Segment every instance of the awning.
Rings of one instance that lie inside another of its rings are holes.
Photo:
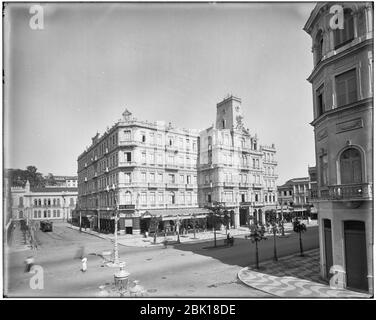
[[[206,218],[207,216],[210,212],[211,211],[205,208],[180,208],[178,209],[159,209],[147,210],[143,215],[142,213],[141,218],[150,218],[154,216],[158,217],[162,217],[162,220],[172,220],[183,219],[202,218]]]

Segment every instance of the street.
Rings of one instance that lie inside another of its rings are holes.
[[[235,238],[235,246],[213,248],[213,241],[170,245],[166,248],[159,246],[143,248],[119,246],[119,253],[121,260],[126,262],[126,269],[130,274],[130,281],[139,280],[141,285],[145,288],[149,297],[269,297],[266,293],[254,289],[245,285],[237,279],[237,274],[240,269],[254,263],[255,259],[254,245],[249,239]],[[93,297],[99,293],[99,286],[103,285],[110,286],[113,282],[113,275],[118,269],[101,267],[102,258],[93,254],[112,249],[111,241],[70,229],[66,223],[55,223],[53,232],[44,232],[38,231],[37,236],[40,245],[37,251],[30,250],[15,252],[10,251],[6,258],[6,294],[10,297],[85,297]],[[44,275],[43,289],[31,289],[29,283],[33,274],[24,272],[24,261],[29,255],[34,255],[36,264],[43,267]],[[299,245],[298,236],[293,232],[287,237],[277,239],[278,254],[280,257],[299,252]],[[303,235],[303,245],[305,250],[313,249],[318,247],[318,227],[310,227]],[[259,244],[260,261],[265,261],[273,258],[273,239],[269,238]],[[81,246],[85,246],[85,252],[88,259],[88,270],[85,274],[80,271],[82,261],[74,257]],[[222,244],[223,240],[217,243]]]

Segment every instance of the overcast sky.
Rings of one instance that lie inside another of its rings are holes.
[[[115,4],[111,3],[51,4],[44,3],[44,30],[32,30],[29,25],[31,4],[12,3],[6,7],[4,29],[5,93],[4,128],[5,134],[5,168],[24,168],[28,165],[35,165],[43,174],[77,175],[77,157],[89,144],[97,131],[101,133],[115,122],[127,107],[140,120],[166,120],[179,127],[205,129],[215,122],[216,104],[230,93],[241,98],[246,125],[252,134],[257,133],[261,144],[276,144],[279,176],[278,185],[291,178],[308,176],[307,167],[315,164],[313,128],[309,123],[313,119],[311,86],[306,80],[313,67],[310,37],[302,29],[315,4],[307,3],[179,4]]]

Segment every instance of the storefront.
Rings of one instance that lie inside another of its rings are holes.
[[[193,231],[197,232],[206,230],[208,227],[208,214],[211,212],[207,209],[201,208],[189,208],[185,209],[159,209],[147,210],[141,214],[140,221],[140,230],[144,235],[145,233],[164,232],[167,234],[174,233],[178,231],[182,233]]]

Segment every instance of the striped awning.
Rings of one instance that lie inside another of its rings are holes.
[[[210,210],[203,208],[180,208],[176,209],[158,209],[146,210],[144,214],[141,215],[141,218],[150,218],[154,216],[158,217],[162,217],[162,220],[193,219],[191,218],[205,218],[208,216],[206,215],[210,213]]]

